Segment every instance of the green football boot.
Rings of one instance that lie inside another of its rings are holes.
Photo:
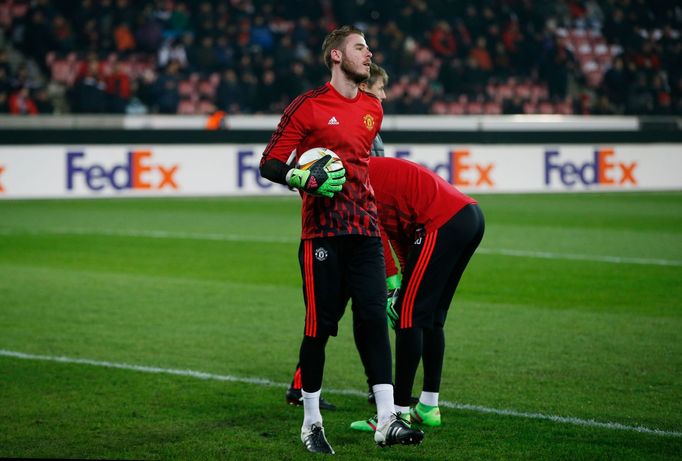
[[[417,405],[410,409],[411,420],[416,423],[431,427],[436,427],[441,425],[441,414],[438,406],[428,406],[418,402]]]
[[[366,420],[355,421],[351,423],[350,428],[357,431],[374,432],[377,426],[377,417],[376,415]]]

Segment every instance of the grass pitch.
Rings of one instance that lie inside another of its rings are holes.
[[[298,436],[303,411],[284,405],[284,391],[295,366],[304,320],[297,253],[300,219],[298,198],[234,198],[226,199],[120,199],[57,201],[0,201],[0,457],[119,459],[308,459]],[[417,447],[376,448],[369,435],[349,431],[347,424],[374,412],[362,397],[366,385],[352,340],[349,315],[342,320],[339,337],[329,342],[323,395],[341,408],[324,414],[327,434],[340,459],[484,459],[682,459],[682,192],[662,193],[487,195],[477,197],[486,216],[486,235],[462,280],[446,326],[446,358],[441,395],[444,426],[426,430],[425,442]]]

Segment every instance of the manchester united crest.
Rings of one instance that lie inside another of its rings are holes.
[[[364,124],[368,130],[372,130],[375,126],[375,122],[373,116],[370,114],[366,114],[363,118],[363,122]]]

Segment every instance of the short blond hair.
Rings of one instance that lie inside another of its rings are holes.
[[[322,47],[323,58],[326,66],[331,70],[332,68],[332,60],[330,54],[332,49],[339,49],[344,43],[347,37],[353,34],[356,34],[364,37],[364,33],[357,27],[351,25],[347,25],[336,29],[329,33],[324,40]]]
[[[374,63],[370,63],[370,76],[366,81],[367,87],[372,87],[376,83],[379,78],[383,79],[384,84],[387,85],[388,83],[389,77],[385,69]]]

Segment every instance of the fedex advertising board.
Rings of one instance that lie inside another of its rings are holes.
[[[264,145],[211,145],[103,146],[0,146],[0,198],[69,198],[168,196],[230,196],[235,195],[292,194],[287,188],[261,178],[258,167]],[[671,144],[635,144],[607,146],[573,145],[548,146],[538,145],[420,145],[386,145],[386,155],[417,162],[434,171],[450,183],[467,193],[501,192],[505,193],[652,190],[682,190],[682,146]]]

